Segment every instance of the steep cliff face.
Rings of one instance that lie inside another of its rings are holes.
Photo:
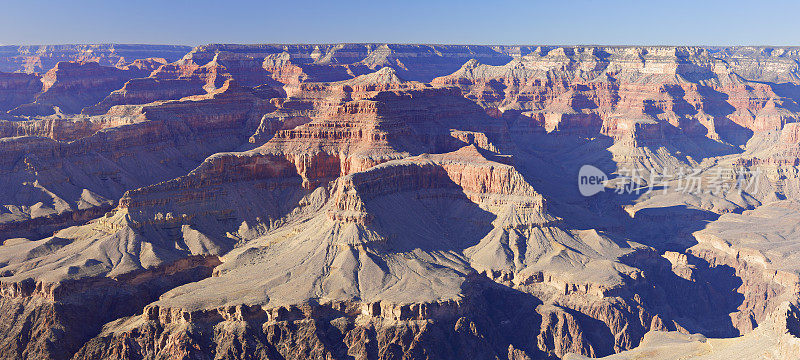
[[[107,210],[127,190],[170,179],[187,172],[196,166],[207,156],[220,151],[232,150],[244,144],[262,115],[270,110],[270,105],[245,89],[226,85],[219,91],[202,98],[190,99],[139,107],[130,112],[121,112],[116,115],[78,118],[71,122],[55,120],[43,123],[30,123],[22,129],[53,138],[31,137],[5,138],[0,142],[6,155],[2,166],[5,184],[3,196],[7,211],[2,215],[3,237],[26,236],[40,237],[60,227],[89,219],[77,214],[88,211],[95,217],[99,208]]]
[[[12,110],[0,123],[0,299],[0,359],[307,358],[549,359],[579,356],[658,354],[663,343],[679,344],[688,355],[750,347],[779,359],[796,349],[798,268],[793,267],[800,156],[795,51],[769,48],[473,46],[348,44],[344,45],[205,45],[178,56],[121,56],[118,48],[82,53],[72,62],[60,62],[44,75],[0,74],[0,103]],[[577,190],[579,169],[588,163],[609,174],[598,194],[587,198]]]
[[[43,87],[41,93],[37,94],[35,101],[31,104],[18,107],[9,113],[19,115],[49,115],[55,112],[55,108],[64,113],[80,113],[81,109],[96,103],[102,99],[110,92],[121,87],[128,80],[138,77],[145,76],[148,72],[135,67],[125,70],[109,67],[105,67],[93,62],[83,63],[59,62],[56,66],[42,76]],[[40,110],[50,107],[51,111],[44,112]],[[36,109],[32,112],[27,110],[31,108]]]
[[[205,93],[202,81],[191,79],[166,79],[162,80],[154,78],[137,78],[126,82],[122,88],[111,92],[100,101],[93,105],[82,108],[81,113],[89,115],[99,115],[107,113],[113,106],[120,105],[128,105],[145,104],[161,100],[176,100],[187,96],[198,95]]]
[[[34,101],[35,95],[42,91],[42,82],[39,76],[30,74],[12,73],[0,73],[0,112],[5,112],[18,106],[24,104],[29,103]]]
[[[256,145],[268,140],[261,148],[263,152],[287,154],[297,166],[307,186],[314,186],[321,180],[327,180],[365,169],[386,161],[416,154],[452,151],[471,143],[495,152],[497,147],[507,145],[507,126],[501,121],[488,117],[481,108],[460,97],[454,88],[435,88],[418,82],[402,82],[392,69],[386,68],[370,74],[339,82],[301,84],[296,88],[287,87],[288,98],[275,102],[278,109],[262,118],[261,123],[250,141]]]

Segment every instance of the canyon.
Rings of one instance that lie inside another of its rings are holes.
[[[800,49],[787,47],[523,46],[366,44],[210,44],[195,47],[140,45],[1,46],[0,56],[0,359],[519,359],[752,358],[793,359],[800,353],[800,227]],[[579,175],[588,164],[608,177],[594,196],[581,195]]]

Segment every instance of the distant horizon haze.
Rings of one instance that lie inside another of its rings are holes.
[[[547,43],[517,44],[480,44],[458,43],[411,43],[389,42],[308,42],[283,43],[273,42],[239,43],[230,42],[226,43],[206,43],[194,45],[178,43],[130,43],[108,42],[85,42],[82,43],[0,43],[0,46],[30,47],[49,46],[117,45],[146,46],[183,46],[191,48],[210,45],[240,45],[244,46],[257,45],[284,45],[288,46],[297,45],[327,45],[350,44],[358,45],[363,44],[413,45],[450,46],[478,46],[511,47],[519,46],[526,47],[536,46],[559,47],[676,47],[726,48],[733,47],[778,48],[800,48],[800,45],[751,44],[738,44],[730,45],[708,44],[600,44],[553,44]]]

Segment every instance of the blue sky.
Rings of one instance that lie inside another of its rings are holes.
[[[598,1],[578,0],[546,1],[482,0],[327,1],[183,0],[73,0],[67,1],[17,0],[0,0],[0,44],[115,43],[185,44],[224,43],[294,43],[373,42],[474,44],[649,44],[704,45],[800,45],[800,2],[785,0],[748,1],[740,0],[680,0],[638,1],[618,0]]]

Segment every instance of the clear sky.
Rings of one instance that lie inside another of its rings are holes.
[[[374,42],[469,44],[659,44],[682,45],[800,45],[800,0],[708,0],[638,0],[614,0],[600,1],[578,0],[545,1],[438,0],[368,1],[346,0],[331,1],[181,0],[0,0],[0,44],[120,43],[178,44],[195,45],[209,43],[295,43]]]

